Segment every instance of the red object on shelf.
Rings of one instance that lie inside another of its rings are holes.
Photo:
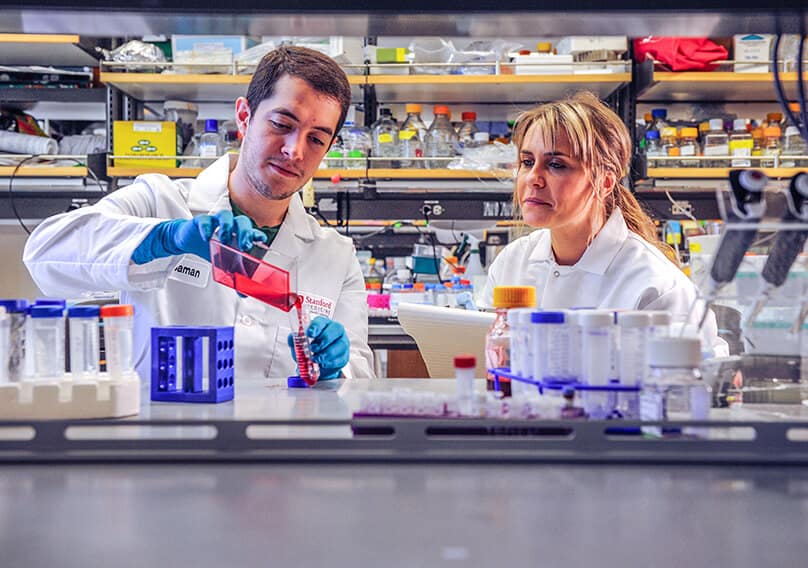
[[[650,55],[656,62],[663,65],[673,71],[711,71],[719,67],[714,62],[728,59],[728,51],[722,46],[706,38],[676,37],[647,37],[634,40],[634,56],[636,61],[641,63]]]
[[[248,254],[223,244],[218,239],[211,239],[210,244],[213,277],[216,282],[232,288],[241,293],[288,312],[293,308],[298,296],[290,290],[290,275],[288,271],[261,260]]]

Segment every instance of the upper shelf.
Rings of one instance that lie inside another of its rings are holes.
[[[368,77],[368,84],[375,85],[377,98],[381,102],[389,103],[406,102],[437,103],[528,103],[559,98],[576,90],[585,89],[592,91],[601,98],[605,98],[621,86],[631,81],[631,73],[611,73],[577,74],[507,75],[373,75]]]
[[[92,47],[90,43],[77,35],[65,34],[6,34],[0,33],[0,65],[31,65],[72,67],[97,66],[99,61],[92,54]]]
[[[148,102],[158,102],[170,99],[176,99],[206,102],[233,102],[237,97],[246,95],[247,87],[252,77],[251,75],[205,74],[173,74],[118,72],[101,71],[100,82],[116,88],[137,100]],[[349,81],[353,87],[353,99],[360,100],[359,85],[365,83],[364,76],[349,76]]]
[[[716,71],[717,72],[654,72],[652,84],[638,96],[639,101],[672,102],[717,101],[768,102],[777,100],[774,84],[774,77],[772,73],[745,73]],[[779,74],[787,96],[791,101],[797,98],[797,72],[787,72]]]

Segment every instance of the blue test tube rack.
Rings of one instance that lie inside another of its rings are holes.
[[[573,381],[568,382],[554,381],[546,381],[536,380],[519,376],[512,373],[509,368],[505,367],[489,369],[487,370],[494,378],[494,390],[500,391],[500,378],[507,378],[513,381],[518,381],[536,386],[538,394],[544,394],[544,390],[562,390],[566,387],[571,387],[578,391],[602,392],[625,393],[639,393],[642,387],[635,385],[623,385],[619,384],[599,385],[589,385]]]
[[[169,327],[153,327],[151,333],[151,400],[166,402],[214,403],[226,402],[234,398],[234,327],[211,327],[171,326]],[[208,342],[208,354],[207,361],[203,361],[203,342],[206,337]],[[206,389],[203,383],[204,375],[203,364],[207,366],[208,385]],[[182,353],[177,353],[177,340],[182,337]],[[177,376],[180,367],[182,376]]]

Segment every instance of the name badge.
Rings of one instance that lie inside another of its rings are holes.
[[[299,294],[303,300],[303,305],[307,307],[312,317],[319,315],[324,316],[328,318],[332,318],[335,310],[335,301],[325,297],[305,292],[300,292]]]
[[[193,258],[189,255],[184,255],[172,271],[169,279],[174,280],[197,287],[202,288],[206,287],[209,281],[211,272],[211,265],[204,261]]]

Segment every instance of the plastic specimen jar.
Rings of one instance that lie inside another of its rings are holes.
[[[0,305],[6,309],[9,323],[8,355],[4,364],[7,368],[7,377],[10,382],[17,382],[23,379],[27,312],[29,305],[27,300],[23,299],[4,299],[0,301]]]
[[[97,375],[99,371],[99,322],[100,308],[96,306],[72,306],[68,311],[70,367],[73,378],[89,378]]]
[[[590,385],[607,385],[613,377],[612,367],[614,362],[615,342],[615,333],[614,318],[612,312],[599,311],[583,312],[578,317],[578,322],[582,330],[582,351],[581,382]]]
[[[476,358],[474,355],[464,354],[454,357],[454,362],[456,385],[456,389],[459,413],[463,416],[473,416],[476,410],[474,386],[474,375],[476,364]]]
[[[647,375],[648,370],[647,357],[647,345],[651,327],[652,317],[650,313],[639,311],[618,312],[617,319],[620,330],[620,346],[618,359],[619,365],[618,376],[622,385],[636,385],[641,384]]]
[[[107,372],[110,379],[121,379],[126,375],[134,372],[133,355],[133,323],[134,309],[132,305],[109,305],[101,307],[100,314],[104,322],[104,335]]]
[[[544,311],[531,314],[531,331],[533,359],[533,369],[532,374],[535,380],[554,382],[566,380],[569,374],[569,355],[567,331],[565,323],[565,314],[560,311]]]
[[[33,378],[39,379],[48,378],[62,378],[64,374],[65,348],[65,338],[64,311],[62,307],[57,305],[36,305],[30,308],[30,319],[33,356]]]

